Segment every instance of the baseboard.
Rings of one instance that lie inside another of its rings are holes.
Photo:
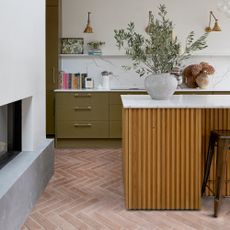
[[[121,140],[120,138],[114,139],[69,139],[59,138],[55,140],[55,147],[58,148],[120,148],[121,146]]]

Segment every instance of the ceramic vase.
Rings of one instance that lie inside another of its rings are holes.
[[[177,87],[178,83],[178,82],[174,75],[173,75],[166,73],[164,74],[154,74],[150,75],[145,78],[145,87],[148,93],[151,97],[152,99],[163,100],[169,99],[174,93]]]

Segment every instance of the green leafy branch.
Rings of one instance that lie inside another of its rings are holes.
[[[132,67],[126,67],[126,69],[133,69],[141,76],[151,73],[163,73],[170,72],[174,66],[180,65],[182,61],[190,57],[192,52],[203,49],[207,47],[206,43],[206,39],[208,34],[206,33],[196,40],[195,41],[194,31],[190,32],[187,38],[185,50],[183,54],[180,54],[181,46],[177,38],[178,37],[173,38],[173,23],[167,17],[167,13],[165,5],[160,5],[158,15],[159,19],[154,17],[151,13],[149,16],[149,23],[147,31],[147,37],[135,32],[135,26],[133,22],[129,23],[126,29],[114,30],[115,34],[116,45],[119,49],[123,48],[129,58],[131,58],[133,62]]]

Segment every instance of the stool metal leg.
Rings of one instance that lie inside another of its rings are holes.
[[[218,146],[216,164],[216,185],[215,189],[214,208],[214,216],[217,217],[219,212],[220,204],[222,197],[223,184],[225,177],[224,179],[224,175],[226,168],[226,164],[227,154],[225,153],[226,145],[226,140],[218,140]]]
[[[212,161],[214,153],[214,149],[216,140],[216,136],[215,134],[211,132],[209,140],[208,152],[207,157],[205,164],[204,175],[203,179],[202,186],[201,194],[204,195],[210,171]]]

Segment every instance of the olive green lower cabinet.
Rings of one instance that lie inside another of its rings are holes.
[[[68,92],[57,91],[55,94],[55,130],[56,146],[59,147],[101,147],[121,147],[121,102],[120,95],[125,93],[119,92],[120,93],[100,92]]]
[[[110,138],[121,138],[122,134],[122,121],[121,123],[122,117],[122,106],[121,99],[120,95],[123,93],[119,92],[117,93],[109,93],[109,134]]]
[[[99,92],[91,91],[93,92],[69,91],[55,90],[55,129],[56,147],[73,147],[77,148],[86,147],[121,147],[122,127],[122,111],[121,94],[147,94],[144,92],[131,91],[109,92]],[[195,91],[182,91],[175,94],[228,94],[230,92]]]

